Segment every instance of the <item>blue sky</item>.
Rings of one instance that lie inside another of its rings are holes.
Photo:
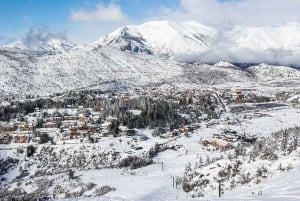
[[[294,21],[299,21],[300,17],[298,10],[300,4],[300,0],[0,0],[0,44],[7,43],[16,40],[20,40],[28,34],[29,30],[39,25],[46,27],[44,31],[56,33],[63,33],[70,40],[77,43],[82,43],[91,42],[112,31],[118,27],[128,24],[138,24],[148,20],[159,20],[164,19],[176,21],[181,21],[192,20],[203,24],[228,26],[237,25],[251,25],[256,26],[265,25],[269,25]]]
[[[71,32],[83,28],[99,25],[99,29],[104,29],[104,31],[98,31],[99,37],[112,29],[105,29],[100,25],[102,24],[107,27],[109,22],[109,27],[115,28],[122,25],[122,23],[114,21],[110,23],[110,20],[105,20],[101,22],[83,22],[70,19],[70,12],[82,9],[92,12],[98,4],[102,4],[104,7],[110,4],[114,4],[119,6],[121,10],[126,16],[128,22],[138,22],[152,15],[158,7],[164,6],[175,9],[179,4],[179,0],[118,0],[114,1],[106,0],[28,0],[0,0],[0,43],[9,40],[14,40],[15,38],[22,37],[32,26],[41,25],[46,25],[52,32],[65,32],[75,41],[81,42],[80,37],[73,34],[80,39],[74,38]],[[87,38],[82,37],[82,42],[89,42]],[[92,35],[91,40],[96,39]]]

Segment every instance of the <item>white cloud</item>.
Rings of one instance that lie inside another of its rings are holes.
[[[27,48],[30,49],[35,50],[47,43],[49,40],[54,39],[67,40],[66,33],[62,32],[59,32],[55,33],[50,31],[48,27],[49,26],[43,25],[34,25],[36,26],[32,26],[26,34],[22,41]]]
[[[89,11],[84,9],[74,10],[70,12],[69,18],[74,21],[99,21],[110,22],[108,21],[115,22],[122,21],[126,19],[127,19],[127,15],[123,13],[120,6],[114,3],[111,3],[106,6],[101,3],[96,6],[95,10],[93,10]]]
[[[229,0],[221,2],[220,0],[181,0],[180,3],[179,9],[175,10],[168,10],[165,14],[168,18],[175,19],[182,21],[187,20],[194,20],[203,23],[210,24],[214,24],[227,26],[236,25],[266,25],[279,24],[294,21],[300,21],[300,14],[299,10],[300,6],[300,0]]]

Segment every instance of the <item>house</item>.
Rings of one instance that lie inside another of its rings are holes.
[[[121,135],[128,136],[132,136],[135,132],[135,130],[134,129],[130,129],[126,126],[119,126],[120,131]]]
[[[33,126],[28,124],[23,124],[19,126],[19,131],[29,132],[33,132]]]
[[[74,122],[74,120],[78,120],[78,117],[76,116],[64,116],[63,119],[67,121],[73,120]]]
[[[80,116],[79,121],[81,124],[85,124],[89,122],[89,118],[87,117],[81,117]]]
[[[57,124],[52,122],[46,122],[48,123],[43,123],[42,128],[56,128],[57,126]]]
[[[95,125],[87,125],[88,129],[88,132],[92,133],[96,133],[96,129],[97,130]]]
[[[84,125],[78,128],[78,131],[79,133],[84,135],[88,133],[89,130],[87,125],[85,123]]]
[[[110,116],[106,118],[106,121],[111,123],[118,120],[118,119],[119,118]]]
[[[223,151],[232,148],[232,147],[231,143],[225,141],[221,139],[218,139],[214,138],[212,139],[200,139],[200,141],[199,142],[205,146],[211,145],[212,146],[218,149]]]
[[[29,137],[28,135],[19,135],[15,136],[13,141],[15,142],[13,143],[28,143]]]
[[[52,117],[52,121],[51,119],[52,123],[59,124],[62,122],[62,117]]]
[[[15,124],[10,124],[6,123],[5,124],[1,124],[0,126],[0,130],[2,133],[3,134],[11,134],[15,132],[17,128],[17,127],[13,125]]]
[[[27,123],[23,121],[18,121],[13,123],[15,124],[13,126],[18,128],[19,127],[23,126]]]
[[[81,134],[79,131],[78,127],[71,127],[70,129],[69,127],[70,133],[70,137],[73,138],[78,138]]]
[[[10,140],[10,139],[9,135],[1,134],[0,135],[0,144],[9,144]]]
[[[210,139],[209,142],[210,145],[220,150],[224,150],[223,151],[231,148],[232,146],[230,143],[225,141],[221,139]]]
[[[62,123],[61,126],[65,128],[67,128],[75,126],[77,124],[77,120],[65,120],[60,123]]]

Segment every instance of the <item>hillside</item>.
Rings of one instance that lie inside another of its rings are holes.
[[[254,57],[259,56],[255,63],[260,62],[260,54],[268,55],[283,49],[291,48],[289,52],[298,51],[298,39],[296,35],[298,24],[291,24],[280,27],[266,27],[258,29],[241,29],[237,28],[231,31],[222,32],[212,28],[194,22],[176,23],[168,21],[152,21],[139,25],[131,25],[121,28],[91,44],[76,46],[62,39],[51,39],[30,45],[23,42],[17,42],[0,48],[0,93],[5,95],[12,94],[34,94],[41,95],[81,88],[104,86],[110,88],[131,88],[163,83],[169,85],[184,87],[213,86],[249,85],[253,83],[264,86],[266,81],[280,82],[294,82],[299,80],[299,71],[293,68],[263,64],[245,69],[237,67],[225,61],[237,63],[243,61],[245,52],[247,62],[251,62]],[[216,60],[214,65],[205,64],[205,61],[210,61]],[[284,30],[293,30],[284,38]],[[232,48],[222,49],[231,44]],[[285,63],[284,55],[281,61]],[[275,44],[282,44],[286,46],[279,46]],[[278,31],[273,34],[273,29]],[[276,63],[276,58],[271,60]],[[258,54],[252,54],[254,50]]]
[[[147,49],[147,53],[153,53],[157,55],[169,57],[173,58],[178,61],[190,62],[195,61],[194,57],[196,57],[207,50],[211,45],[212,39],[217,32],[213,29],[197,23],[195,22],[187,22],[180,24],[168,21],[152,21],[139,25],[132,25],[121,28],[97,41],[96,44],[107,45],[117,47],[123,50],[127,50],[137,52],[144,52],[143,49]]]

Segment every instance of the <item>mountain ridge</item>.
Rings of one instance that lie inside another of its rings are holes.
[[[265,83],[273,80],[277,81],[294,80],[300,78],[299,71],[288,67],[266,67],[267,63],[263,65],[256,64],[249,68],[249,63],[246,69],[227,59],[221,59],[209,64],[201,63],[201,56],[210,52],[208,43],[214,43],[210,33],[218,35],[215,30],[199,25],[195,22],[185,23],[186,31],[183,25],[178,25],[165,21],[146,23],[140,26],[128,26],[121,28],[91,44],[80,46],[65,46],[70,48],[64,49],[64,41],[53,41],[48,41],[53,50],[38,49],[32,50],[22,47],[22,43],[0,48],[0,94],[48,94],[109,83],[116,84],[120,87],[142,87],[154,84],[164,84],[180,86],[184,85],[194,87],[211,85],[211,80],[220,85],[228,85],[236,83],[244,84],[248,82]],[[199,61],[191,64],[177,59],[184,54],[188,57],[200,54]],[[167,26],[163,29],[171,31],[171,37],[166,33],[162,39],[153,33],[161,31],[162,26]],[[197,48],[193,53],[188,50],[194,46],[183,47],[186,43],[193,43]],[[146,32],[154,27],[159,27],[152,33]],[[157,43],[162,41],[162,45],[155,45],[155,40]],[[191,36],[195,41],[184,36]],[[202,30],[207,35],[201,35]],[[180,42],[175,42],[178,37]],[[194,31],[196,35],[192,36]]]

